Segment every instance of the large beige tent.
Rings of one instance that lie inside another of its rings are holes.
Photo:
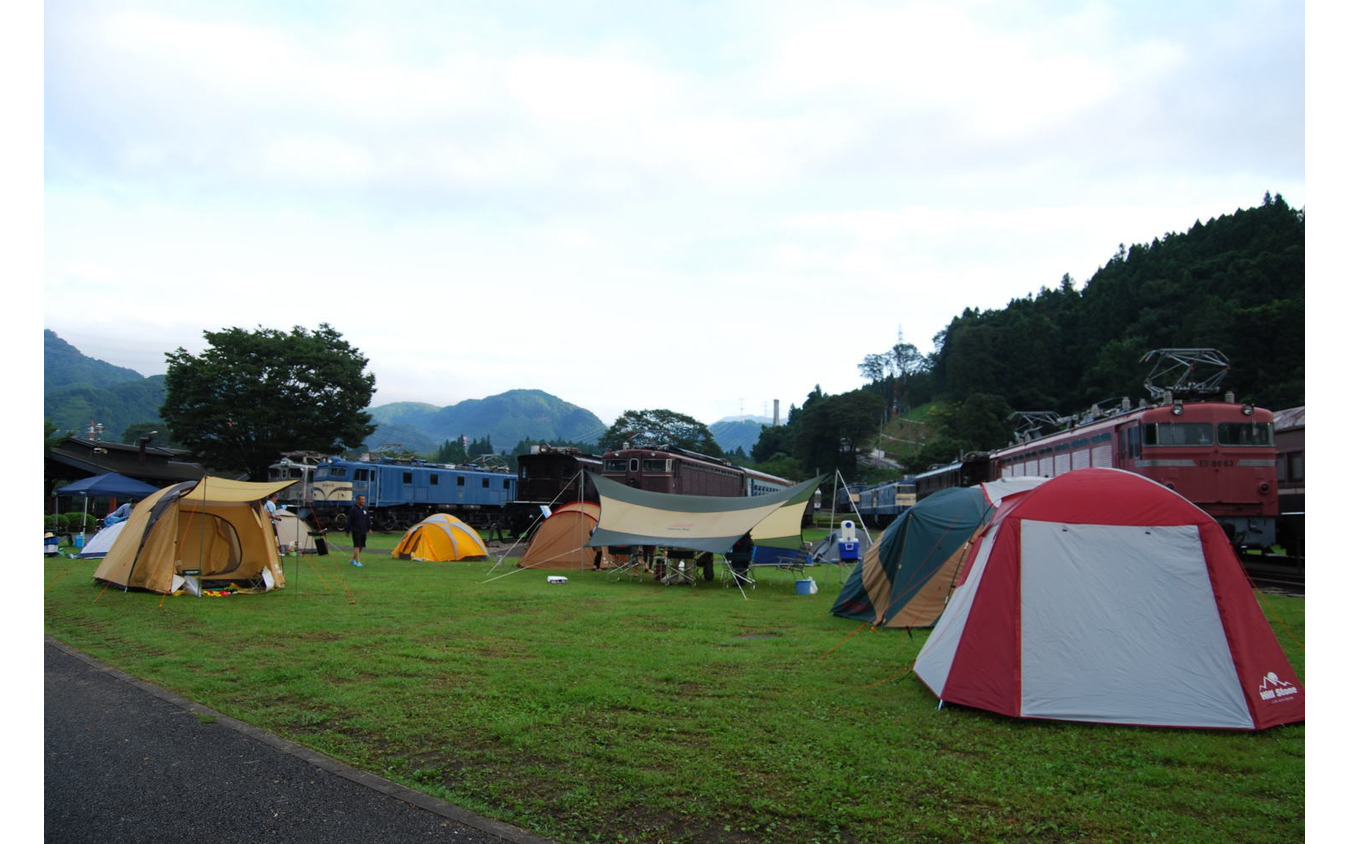
[[[168,594],[195,583],[229,582],[245,588],[274,589],[285,585],[274,533],[261,505],[267,497],[294,482],[249,483],[208,476],[159,490],[136,504],[125,526],[95,572],[95,579],[114,585]]]
[[[569,502],[558,508],[540,524],[517,566],[524,568],[553,569],[588,569],[597,567],[597,553],[600,566],[609,562],[608,549],[585,547],[599,519],[600,505],[593,502]]]

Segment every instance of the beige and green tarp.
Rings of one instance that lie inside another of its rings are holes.
[[[778,492],[748,497],[724,497],[668,494],[635,489],[604,477],[587,473],[601,499],[599,521],[588,543],[589,547],[649,545],[726,553],[739,538],[749,533],[757,546],[796,548],[801,546],[801,522],[822,475]]]

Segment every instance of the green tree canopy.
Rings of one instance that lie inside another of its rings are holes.
[[[804,404],[797,422],[794,455],[808,472],[832,473],[837,470],[851,477],[856,473],[858,452],[867,448],[878,434],[884,402],[873,393],[861,389],[835,396],[812,395]]]
[[[602,451],[622,449],[625,444],[638,448],[651,448],[668,444],[714,457],[723,457],[723,451],[706,425],[686,415],[663,409],[624,412],[600,439],[598,445]]]
[[[257,480],[266,478],[268,466],[286,451],[338,452],[359,446],[375,429],[367,409],[374,391],[375,376],[364,371],[368,360],[326,323],[313,332],[297,325],[289,334],[261,327],[254,331],[233,328],[204,334],[209,346],[197,357],[180,348],[166,355],[165,400],[161,413],[174,439],[215,469],[241,469]]]

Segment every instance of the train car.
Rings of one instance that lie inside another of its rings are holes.
[[[1092,413],[1073,421],[1067,429],[1018,443],[985,455],[988,478],[1031,476],[1052,477],[1082,467],[1113,467],[1139,473],[1173,489],[1221,522],[1236,546],[1268,547],[1275,542],[1278,502],[1273,412],[1250,405],[1234,403],[1230,394],[1222,401],[1184,401],[1179,398],[1132,409],[1127,402],[1105,413]]]
[[[746,496],[751,488],[744,469],[726,460],[699,454],[672,446],[663,446],[655,449],[630,448],[606,452],[603,458],[601,474],[605,477],[638,489],[669,494],[733,497]]]
[[[308,517],[309,503],[312,499],[312,486],[313,470],[322,456],[307,452],[293,452],[285,455],[276,463],[269,466],[267,481],[272,482],[287,480],[293,481],[292,485],[285,488],[278,493],[278,503],[296,512],[301,519]]]
[[[517,457],[516,498],[505,507],[504,526],[516,535],[523,535],[536,525],[545,507],[552,508],[568,502],[582,500],[595,502],[599,499],[593,485],[586,480],[586,473],[601,474],[602,456],[585,453],[575,447],[553,447],[546,444],[532,446],[531,452]]]
[[[357,496],[365,495],[372,518],[372,528],[381,531],[404,530],[430,515],[440,512],[451,514],[479,530],[500,529],[507,503],[516,500],[516,475],[505,472],[406,460],[354,461],[333,458],[325,460],[314,467],[311,491],[314,520],[323,528],[345,529],[345,512]]]
[[[1305,406],[1274,412],[1279,512],[1277,527],[1278,541],[1288,555],[1294,557],[1303,557],[1305,550],[1305,506],[1304,437]]]
[[[917,501],[917,486],[915,481],[909,480],[889,482],[866,488],[859,492],[856,504],[858,514],[866,526],[883,529]]]
[[[791,481],[751,469],[744,469],[744,485],[743,494],[747,496],[753,496],[778,492],[793,485]]]
[[[915,497],[917,501],[943,489],[954,487],[968,487],[991,480],[990,456],[988,452],[970,452],[960,460],[947,464],[931,467],[927,470],[914,476],[911,480],[915,487]]]

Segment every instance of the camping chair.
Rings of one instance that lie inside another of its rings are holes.
[[[666,585],[695,585],[697,568],[694,560],[695,556],[694,552],[683,549],[672,549],[659,550],[654,567],[658,581]]]
[[[743,589],[748,588],[754,589],[757,583],[751,572],[751,561],[747,554],[742,560],[740,555],[732,553],[724,556],[721,581],[724,587],[736,586]]]
[[[611,581],[617,581],[627,577],[638,577],[646,572],[646,566],[639,549],[631,546],[611,546],[609,550],[610,566],[604,569],[607,573]]]

